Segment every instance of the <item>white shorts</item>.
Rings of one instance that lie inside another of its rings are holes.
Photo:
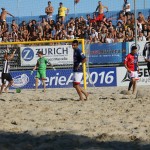
[[[82,80],[83,74],[82,72],[74,72],[73,77],[73,83],[78,84],[76,85],[80,84],[81,80]]]
[[[131,73],[129,73],[129,75],[130,79],[135,78],[135,80],[139,80],[139,76],[137,71],[131,71]]]

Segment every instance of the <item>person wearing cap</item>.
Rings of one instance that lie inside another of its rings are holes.
[[[52,16],[54,11],[54,9],[51,3],[51,1],[48,1],[48,6],[45,8],[45,12],[47,16],[46,17],[47,21],[48,21],[52,20]]]
[[[38,88],[38,83],[39,79],[41,79],[43,84],[44,92],[46,91],[46,86],[45,82],[46,78],[46,69],[48,61],[44,56],[43,58],[43,52],[41,51],[39,51],[38,54],[39,59],[38,59],[36,64],[34,68],[33,67],[33,71],[37,69],[37,72],[35,82],[35,90],[39,89]]]
[[[2,79],[2,85],[0,90],[0,94],[2,94],[3,90],[3,88],[6,93],[9,91],[7,91],[9,87],[13,84],[13,79],[10,73],[10,62],[14,57],[14,55],[16,51],[16,49],[15,49],[12,54],[11,54],[6,51],[4,55],[3,67],[1,79]],[[6,86],[6,81],[8,81],[8,83]],[[5,86],[5,90],[4,88]]]
[[[1,8],[2,10],[0,17],[0,22],[2,22],[6,21],[6,16],[9,15],[13,17],[15,17],[7,11],[6,12],[5,8]]]
[[[61,23],[64,23],[65,19],[65,16],[68,15],[69,11],[69,8],[64,7],[62,2],[59,3],[58,14],[58,18],[61,18]],[[66,12],[67,12],[67,13],[66,14]]]
[[[131,50],[131,54],[130,52],[126,57],[124,62],[125,68],[126,68],[130,78],[130,81],[128,89],[130,92],[131,86],[133,86],[133,90],[132,93],[135,94],[136,84],[137,80],[139,80],[139,79],[138,75],[139,71],[138,59],[137,48],[136,46],[132,46]]]
[[[105,19],[104,12],[104,8],[107,9],[107,13],[108,11],[108,7],[103,5],[101,1],[100,2],[99,0],[98,5],[95,11],[96,13],[98,10],[98,15],[96,19],[96,21],[103,21],[104,17]]]

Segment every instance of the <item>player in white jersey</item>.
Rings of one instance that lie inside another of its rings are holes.
[[[11,75],[10,72],[10,62],[14,57],[15,52],[17,50],[14,50],[14,52],[12,54],[8,54],[7,51],[4,55],[3,68],[1,77],[2,81],[2,85],[0,90],[0,94],[2,94],[3,88],[5,91],[6,93],[8,89],[13,83],[13,80]],[[7,86],[5,80],[9,82]],[[5,90],[4,88],[6,86]]]

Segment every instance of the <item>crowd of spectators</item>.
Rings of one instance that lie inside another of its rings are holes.
[[[124,42],[133,41],[135,37],[135,31],[134,33],[135,23],[135,18],[133,13],[125,13],[121,11],[118,16],[118,18],[115,25],[113,24],[111,19],[109,17],[109,19],[104,16],[103,20],[98,21],[100,20],[95,19],[97,15],[97,13],[96,12],[92,14],[87,14],[86,17],[80,16],[81,17],[71,18],[68,20],[64,21],[64,17],[58,17],[57,21],[52,18],[52,14],[51,12],[49,17],[42,18],[41,22],[37,22],[36,20],[32,20],[28,22],[22,21],[22,23],[18,25],[14,19],[10,25],[9,26],[5,19],[0,22],[0,41],[3,42],[8,42],[31,41],[54,40],[74,39],[83,38],[92,43],[105,43]],[[137,23],[137,29],[138,41],[150,41],[150,16],[147,17],[149,18],[145,18],[143,14],[140,11],[138,14],[138,18],[136,19]],[[45,11],[45,13],[50,14]],[[54,9],[50,10],[54,11]],[[65,10],[69,11],[69,9]]]

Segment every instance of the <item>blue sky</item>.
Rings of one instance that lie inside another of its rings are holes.
[[[34,16],[45,15],[45,8],[47,5],[48,0],[1,0],[0,3],[0,7],[4,7],[11,13],[16,16]],[[80,1],[76,6],[76,12],[81,13],[87,13],[94,12],[96,7],[98,3],[98,0],[80,0]],[[124,0],[101,0],[104,5],[108,6],[109,10],[111,11],[118,10],[122,9],[122,7]],[[70,9],[70,13],[74,13],[74,0],[51,0],[53,6],[55,10],[54,14],[57,14],[59,3],[59,2],[63,2],[65,4],[63,5],[67,7]],[[136,0],[137,6],[138,9],[149,8],[150,8],[150,0]],[[131,5],[131,9],[135,8],[133,6],[133,4],[134,0],[127,0],[129,1]]]

